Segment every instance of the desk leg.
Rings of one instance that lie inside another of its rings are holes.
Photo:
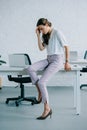
[[[76,97],[77,93],[76,91],[77,91],[76,87],[77,89],[77,73],[75,71],[74,74],[75,72],[74,77],[74,82],[73,80],[74,84],[74,108],[76,108],[76,100],[77,98],[76,99],[77,95]]]
[[[79,115],[80,113],[80,106],[81,108],[80,99],[80,71],[77,71],[76,74],[76,114]]]

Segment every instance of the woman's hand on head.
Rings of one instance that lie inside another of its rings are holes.
[[[37,26],[36,31],[37,36],[41,35],[40,34],[40,31],[38,27]]]

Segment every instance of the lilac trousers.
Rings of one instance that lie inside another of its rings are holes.
[[[27,71],[31,78],[32,82],[32,84],[36,84],[37,83],[39,88],[41,92],[42,98],[42,102],[45,103],[49,103],[49,98],[47,89],[46,84],[49,79],[57,72],[63,67],[63,55],[49,55],[48,54],[47,59],[42,60],[31,65],[27,68]],[[38,77],[37,72],[39,70],[44,70],[42,75],[40,76],[42,77]]]

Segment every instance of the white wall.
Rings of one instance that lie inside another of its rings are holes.
[[[32,60],[32,62],[34,62],[45,57],[46,55],[45,51],[44,53],[43,53],[38,50],[37,44],[37,40],[35,32],[36,23],[39,18],[41,17],[45,17],[49,19],[53,24],[53,25],[55,28],[59,28],[62,30],[66,37],[69,43],[70,49],[71,50],[77,50],[79,54],[79,57],[83,58],[83,54],[87,48],[87,40],[86,36],[87,32],[87,0],[0,0],[0,54],[2,54],[2,58],[4,58],[8,63],[8,54],[13,53],[20,52],[24,52],[29,54]]]
[[[2,55],[2,59],[6,59],[8,65],[8,54],[21,52],[22,53],[28,53],[30,56],[33,62],[37,61],[46,57],[46,55],[45,50],[43,53],[38,50],[37,43],[37,38],[35,32],[36,24],[38,19],[42,17],[46,17],[47,18],[53,23],[53,27],[61,29],[65,35],[69,43],[70,50],[77,50],[79,55],[79,58],[83,58],[83,57],[85,50],[87,50],[87,24],[87,0],[0,0],[0,54]],[[6,80],[4,80],[5,84],[7,83]]]

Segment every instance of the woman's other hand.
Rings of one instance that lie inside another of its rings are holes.
[[[70,71],[71,69],[71,67],[69,63],[67,61],[64,66],[64,68],[66,71]]]

